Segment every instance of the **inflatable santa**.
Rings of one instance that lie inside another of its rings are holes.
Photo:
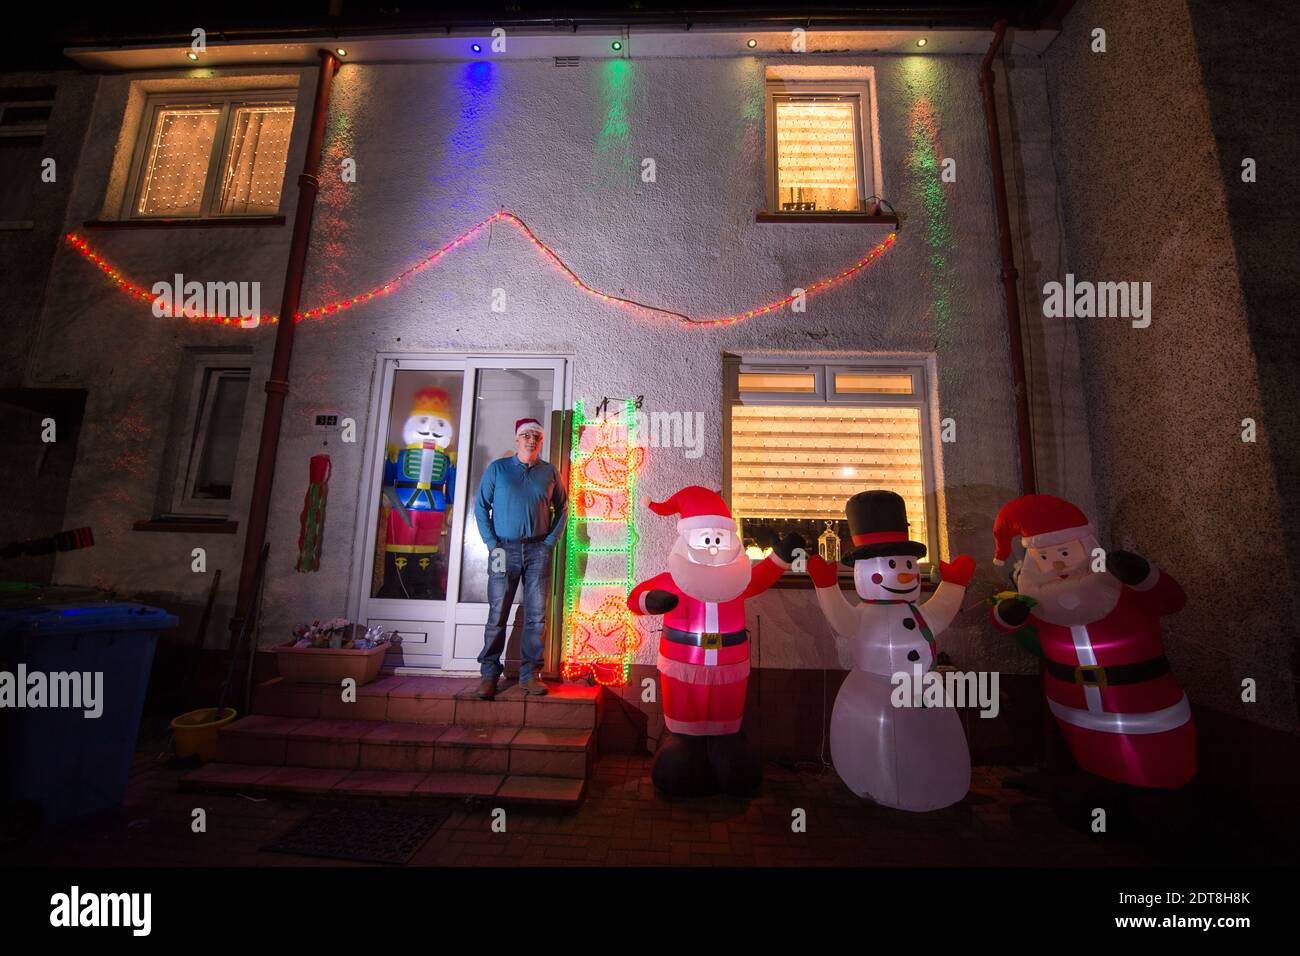
[[[734,795],[751,795],[761,784],[761,763],[741,733],[749,666],[749,647],[745,622],[745,601],[767,590],[790,566],[803,541],[797,534],[786,537],[759,564],[751,565],[728,507],[718,493],[698,485],[683,488],[666,501],[648,505],[657,515],[678,515],[677,538],[668,558],[668,570],[635,586],[627,604],[634,615],[664,615],[658,658],[664,720],[669,732],[657,752],[651,773],[655,785],[666,793],[683,796],[705,794],[717,788]]]
[[[947,629],[959,611],[976,562],[966,555],[939,564],[942,582],[925,604],[920,606],[921,576],[917,563],[926,553],[926,545],[909,539],[905,501],[896,493],[879,490],[859,493],[847,502],[846,512],[854,549],[841,560],[853,569],[855,590],[863,603],[851,605],[839,588],[836,568],[816,555],[808,557],[808,566],[823,613],[838,636],[853,643],[853,667],[838,691],[831,717],[830,746],[834,768],[854,794],[889,807],[911,811],[933,811],[960,801],[969,791],[971,772],[969,749],[958,714],[952,706],[923,706],[905,693],[900,707],[894,695],[900,676],[908,678],[918,698],[920,678],[935,665],[936,637]]]
[[[384,583],[377,597],[421,599],[442,599],[446,592],[438,576],[438,560],[445,515],[452,501],[455,484],[454,458],[448,450],[453,438],[451,398],[443,388],[424,388],[416,393],[402,432],[403,446],[389,445],[384,471],[383,495],[390,508],[385,547]]]
[[[1029,495],[1005,504],[995,520],[996,565],[1010,558],[1013,538],[1019,534],[1026,553],[1017,578],[1018,592],[997,602],[990,612],[993,625],[1003,632],[1019,631],[1033,620],[1045,662],[1044,683],[1047,701],[1078,765],[1088,772],[1120,783],[1155,788],[1181,788],[1196,771],[1196,740],[1188,700],[1171,671],[1162,642],[1159,617],[1178,612],[1186,602],[1183,591],[1174,579],[1130,551],[1106,552],[1103,569],[1096,563],[1099,546],[1093,527],[1079,508],[1051,495]]]

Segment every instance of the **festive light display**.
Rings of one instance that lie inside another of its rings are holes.
[[[955,259],[956,233],[948,206],[948,186],[942,181],[941,168],[944,152],[938,138],[942,128],[941,107],[947,107],[950,94],[941,69],[933,59],[925,56],[902,57],[901,65],[908,88],[914,91],[915,97],[908,111],[907,130],[911,145],[906,160],[908,193],[924,214],[924,240],[927,248],[929,296],[934,311],[936,334],[941,347],[951,347],[957,333],[957,325],[953,319],[956,281],[953,263]]]
[[[144,215],[195,215],[200,213],[210,159],[221,109],[217,108],[165,109],[158,112],[139,199],[138,212]]]
[[[221,213],[274,213],[278,211],[294,115],[294,106],[259,105],[235,108],[232,120],[233,133],[226,159],[220,202]]]
[[[588,421],[580,401],[574,410],[566,543],[563,675],[567,680],[588,677],[605,686],[626,684],[631,656],[641,640],[625,600],[633,585],[634,548],[637,538],[634,521],[636,474],[644,460],[645,449],[634,444],[635,402],[628,400],[620,415]]]
[[[554,266],[578,288],[596,298],[642,314],[675,318],[687,327],[707,327],[731,324],[781,309],[797,300],[798,296],[790,294],[758,307],[718,318],[696,320],[685,314],[605,293],[587,284],[548,246],[543,243],[521,219],[512,213],[503,210],[495,213],[383,284],[365,292],[297,313],[296,321],[331,315],[391,293],[406,280],[441,260],[446,254],[470,241],[495,222],[503,221],[511,225],[533,244]],[[125,294],[151,303],[155,298],[153,294],[128,278],[95,251],[83,237],[75,233],[69,233],[64,237],[70,245],[96,266]],[[896,233],[890,232],[882,242],[845,270],[802,286],[804,299],[844,282],[881,256],[896,241]],[[185,317],[231,325],[242,325],[242,318],[187,311]],[[273,314],[261,316],[261,322],[276,323],[279,317]]]
[[[782,209],[794,208],[806,211],[833,211],[856,210],[860,207],[858,178],[857,113],[854,102],[846,99],[836,101],[780,98],[775,104],[777,169],[777,188]]]

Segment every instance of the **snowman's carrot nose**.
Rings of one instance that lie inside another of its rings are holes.
[[[906,584],[910,583],[918,577],[915,573],[901,573],[897,576],[899,584]]]

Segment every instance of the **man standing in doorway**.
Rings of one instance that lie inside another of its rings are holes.
[[[483,649],[479,656],[481,679],[477,693],[481,699],[492,699],[497,691],[497,682],[504,668],[501,660],[506,641],[506,624],[516,591],[522,579],[524,625],[521,643],[520,684],[526,694],[545,695],[548,689],[538,676],[543,663],[546,607],[551,575],[551,550],[564,528],[567,491],[555,466],[539,458],[544,436],[542,424],[531,417],[516,421],[516,454],[493,461],[484,473],[476,499],[475,514],[481,537],[489,549],[488,612]]]

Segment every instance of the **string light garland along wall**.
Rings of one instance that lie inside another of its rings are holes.
[[[490,216],[379,286],[358,294],[301,311],[295,315],[295,321],[332,315],[389,294],[417,274],[437,263],[450,252],[472,240],[495,222],[502,221],[515,228],[569,281],[588,295],[647,317],[669,318],[689,327],[714,327],[732,324],[782,309],[796,301],[797,296],[790,294],[744,311],[714,318],[696,319],[686,314],[603,292],[584,281],[518,217],[509,211],[502,210]],[[93,264],[124,294],[151,304],[157,296],[128,277],[95,250],[83,236],[69,232],[64,239],[89,262]],[[801,285],[805,298],[821,293],[855,276],[894,245],[898,233],[890,232],[881,242],[844,270]],[[179,313],[190,319],[240,327],[256,327],[237,316],[213,315],[194,309],[178,309]],[[260,321],[274,323],[279,320],[278,314],[260,316]]]
[[[636,444],[634,415],[639,402],[626,400],[619,415],[588,420],[579,401],[573,415],[568,519],[566,528],[564,636],[561,675],[568,680],[587,678],[603,685],[621,686],[627,683],[631,657],[641,642],[626,601],[634,582],[634,551],[638,538],[634,522],[636,474],[644,461],[645,448]]]

